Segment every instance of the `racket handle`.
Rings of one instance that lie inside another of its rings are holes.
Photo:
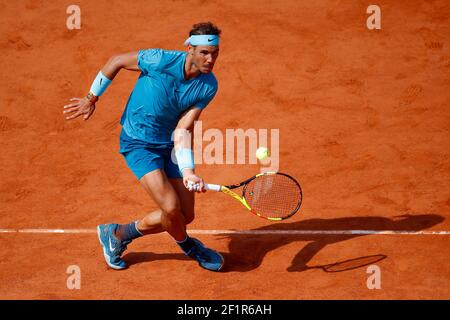
[[[208,190],[219,192],[221,191],[221,187],[220,185],[212,184],[205,184],[205,189]]]

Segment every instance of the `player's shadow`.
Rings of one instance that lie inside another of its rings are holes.
[[[194,261],[182,253],[164,253],[142,252],[129,252],[123,256],[123,260],[127,263],[128,267],[131,267],[132,265],[147,262],[163,260],[187,260]]]
[[[332,261],[324,265],[307,265],[310,260],[322,249],[328,245],[367,235],[361,234],[343,234],[332,235],[327,234],[293,235],[274,234],[252,235],[226,234],[221,237],[229,240],[229,252],[221,252],[225,259],[225,265],[222,272],[245,272],[253,270],[259,267],[267,253],[292,242],[308,242],[305,246],[296,254],[287,269],[291,272],[298,272],[310,269],[321,269],[327,272],[340,272],[362,267],[385,259],[387,255],[381,254],[369,255],[342,261]],[[264,230],[282,230],[286,231],[293,230],[310,230],[314,231],[333,230],[366,230],[421,231],[440,223],[445,219],[441,216],[432,214],[424,214],[420,215],[405,215],[393,217],[392,219],[383,217],[351,217],[332,219],[310,219],[291,223],[287,222],[274,223],[253,230],[259,231]],[[129,266],[141,263],[162,260],[181,260],[194,261],[182,253],[129,252],[123,258]]]
[[[245,272],[253,270],[260,266],[266,254],[282,246],[295,242],[308,242],[294,257],[286,270],[292,272],[298,272],[316,268],[329,272],[337,272],[350,270],[368,265],[384,259],[387,255],[381,254],[370,255],[343,261],[331,261],[327,265],[314,266],[308,265],[312,258],[321,250],[328,245],[367,235],[361,234],[315,234],[285,235],[281,234],[245,235],[233,234],[222,235],[230,240],[229,245],[229,253],[223,253],[226,262],[223,272]],[[421,231],[440,223],[445,219],[441,216],[432,214],[408,215],[395,216],[391,219],[384,217],[349,217],[333,219],[310,219],[291,223],[287,222],[274,223],[254,230],[311,230],[315,231],[330,230],[366,230]]]

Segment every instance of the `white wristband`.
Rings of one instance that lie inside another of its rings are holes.
[[[101,96],[112,81],[105,76],[102,72],[103,71],[99,71],[93,83],[92,83],[90,91],[96,96],[99,97]]]
[[[188,148],[180,148],[175,151],[175,155],[179,169],[181,172],[185,169],[189,168],[190,169],[194,169],[195,167],[193,150]]]

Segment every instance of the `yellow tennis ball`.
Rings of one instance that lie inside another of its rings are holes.
[[[257,149],[256,154],[257,159],[262,160],[266,159],[269,155],[269,150],[265,147],[261,147]]]

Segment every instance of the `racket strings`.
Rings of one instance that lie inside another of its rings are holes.
[[[271,218],[281,218],[289,216],[297,211],[301,202],[301,189],[295,180],[287,176],[279,174],[275,174],[271,175],[264,175],[258,177],[247,184],[244,197],[253,211],[264,217]]]

